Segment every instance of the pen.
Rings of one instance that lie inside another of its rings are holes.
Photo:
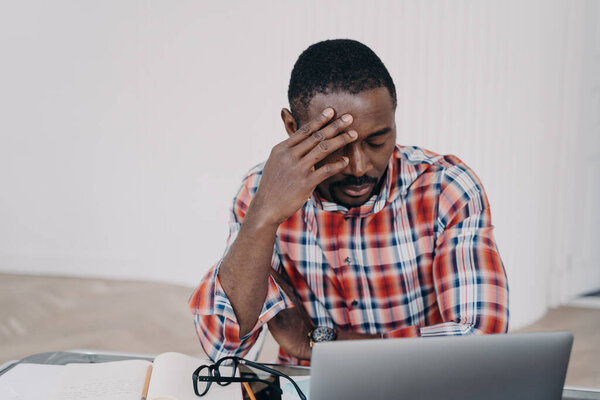
[[[151,363],[148,367],[144,385],[141,397],[141,400],[146,400],[147,398],[148,390],[151,376],[152,370],[152,365]]]
[[[253,393],[248,383],[246,382],[242,382],[242,384],[245,390],[251,400],[256,400],[256,398]]]

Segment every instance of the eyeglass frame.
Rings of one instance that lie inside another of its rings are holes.
[[[213,381],[221,386],[226,386],[233,382],[259,382],[267,384],[275,389],[281,394],[283,393],[280,387],[269,381],[260,378],[244,377],[223,377],[219,372],[219,368],[224,362],[233,361],[234,365],[233,376],[236,373],[238,365],[245,365],[277,376],[289,380],[296,390],[301,400],[306,400],[306,397],[302,391],[293,379],[287,375],[281,372],[260,363],[254,362],[240,357],[232,356],[228,356],[220,359],[215,364],[206,365],[202,365],[193,372],[192,377],[195,394],[199,397],[204,396],[209,390]],[[206,388],[201,394],[198,389],[198,382],[207,382]],[[209,376],[200,376],[200,372],[208,367]]]

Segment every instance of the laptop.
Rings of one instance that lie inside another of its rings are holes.
[[[439,337],[407,339],[387,339],[329,342],[317,343],[312,350],[310,392],[310,400],[332,400],[336,399],[353,400],[398,399],[493,400],[497,399],[560,400],[565,379],[573,338],[570,332],[545,332],[540,333]]]

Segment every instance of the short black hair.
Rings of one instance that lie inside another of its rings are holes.
[[[355,94],[368,90],[383,87],[388,89],[395,109],[397,103],[395,86],[388,71],[378,56],[367,46],[355,40],[346,39],[324,40],[309,46],[299,57],[292,70],[288,91],[288,98],[292,114],[298,124],[299,118],[303,118],[312,98],[318,93],[329,93],[339,91],[343,91]]]

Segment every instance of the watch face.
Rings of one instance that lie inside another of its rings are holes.
[[[327,327],[317,327],[312,331],[311,336],[313,342],[317,342],[332,341],[336,339],[336,333],[334,329]]]

